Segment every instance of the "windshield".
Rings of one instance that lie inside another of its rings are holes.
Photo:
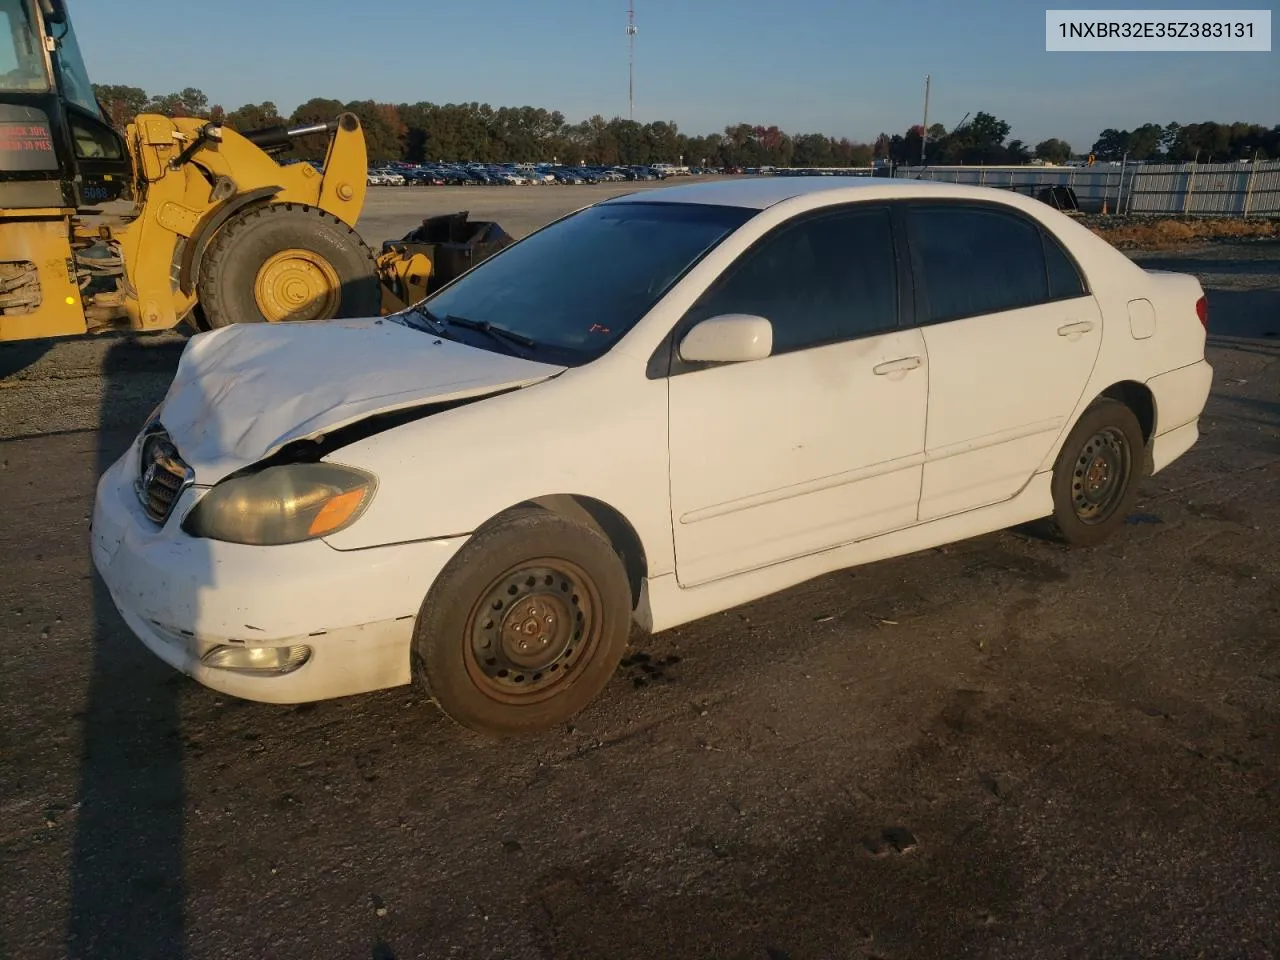
[[[447,324],[451,316],[476,325],[500,328],[529,342],[528,355],[538,360],[550,352],[584,361],[601,354],[633,327],[689,268],[757,211],[747,209],[696,204],[627,202],[597,205],[558,221],[483,262],[424,302],[431,315]],[[472,340],[473,332],[467,340],[491,348],[500,348],[493,336]],[[450,333],[468,328],[451,324]]]
[[[63,98],[68,102],[80,107],[101,119],[101,114],[71,22],[68,18],[64,23],[52,25],[52,33],[58,42],[55,55]]]
[[[25,4],[22,0],[0,0],[0,90],[42,92],[49,89],[41,42]]]

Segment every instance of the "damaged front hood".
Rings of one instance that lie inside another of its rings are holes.
[[[461,344],[387,320],[364,320],[234,325],[194,336],[186,348],[158,417],[185,461],[194,469],[197,484],[214,484],[226,475],[274,453],[288,443],[322,434],[375,415],[420,405],[461,400],[534,384],[562,372],[565,367],[534,362]]]

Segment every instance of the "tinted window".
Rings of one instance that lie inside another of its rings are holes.
[[[1057,240],[1045,233],[1043,238],[1048,277],[1050,299],[1063,299],[1084,296],[1087,292],[1077,269]]]
[[[959,205],[952,207],[922,207],[909,210],[907,216],[918,290],[922,293],[919,309],[922,322],[937,322],[1029,306],[1049,300],[1046,266],[1040,232],[1036,226],[1018,217],[995,210]]]
[[[863,210],[821,215],[780,229],[746,252],[691,310],[690,323],[721,314],[741,313],[766,317],[773,325],[774,353],[781,353],[889,329],[897,324],[897,291],[895,259],[890,216],[887,210]]]
[[[477,265],[452,284],[426,300],[425,306],[440,318],[452,315],[505,328],[537,343],[528,354],[532,359],[588,359],[605,351],[647,313],[675,281],[715,245],[758,211],[743,208],[651,202],[602,203],[555,223]],[[455,325],[448,334],[489,349],[504,349],[493,340]]]

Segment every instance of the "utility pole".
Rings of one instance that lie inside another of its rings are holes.
[[[635,37],[638,30],[634,22],[634,0],[629,0],[627,32],[629,43],[629,120],[634,121],[634,53]]]
[[[928,136],[928,106],[930,90],[931,74],[926,76],[922,133],[921,156],[920,162],[921,166],[925,166],[926,147]]]

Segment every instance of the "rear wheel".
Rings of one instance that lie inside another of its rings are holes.
[[[617,666],[628,639],[631,619],[631,594],[624,566],[609,542],[593,528],[538,508],[512,511],[476,534],[441,573],[425,602],[415,630],[415,653],[420,673],[437,705],[457,723],[493,737],[539,732],[569,720],[601,692]]]
[[[1103,399],[1086,410],[1066,440],[1056,462],[1052,482],[1055,523],[1063,539],[1073,545],[1088,546],[1100,543],[1122,525],[1138,496],[1145,446],[1141,427],[1133,411],[1117,400]]]
[[[301,321],[379,315],[381,299],[372,251],[351,228],[330,214],[308,205],[270,204],[249,209],[233,218],[216,235],[201,262],[197,293],[205,322],[211,327],[223,327],[235,323]]]

